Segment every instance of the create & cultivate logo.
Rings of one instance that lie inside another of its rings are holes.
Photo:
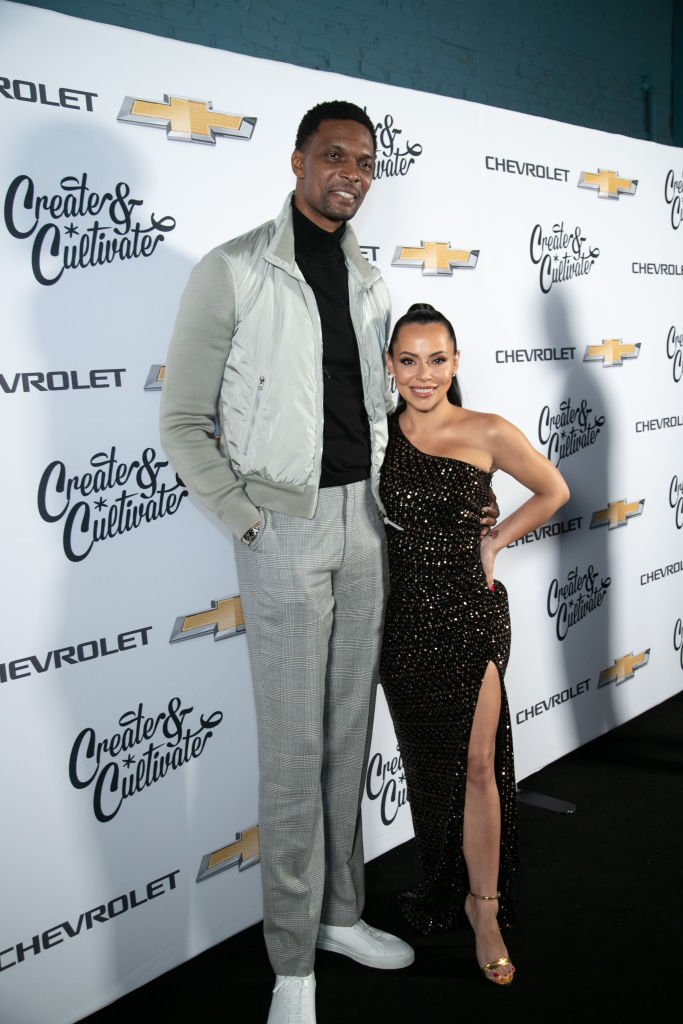
[[[401,177],[406,176],[418,158],[422,155],[423,149],[422,144],[398,138],[403,134],[403,130],[395,126],[393,114],[386,113],[383,120],[375,125],[377,145],[373,175],[373,180],[397,176]]]
[[[97,191],[89,184],[87,172],[61,177],[57,191],[41,194],[29,174],[18,174],[7,187],[4,204],[4,222],[9,235],[18,240],[31,240],[31,268],[36,281],[45,287],[57,284],[66,272],[104,266],[119,261],[151,257],[176,225],[175,219],[168,215],[159,217],[153,211],[145,221],[138,218],[144,201],[134,196],[132,187],[126,181],[118,181],[105,191]]]
[[[564,221],[558,221],[547,231],[539,222],[533,227],[530,238],[530,260],[538,267],[540,289],[546,295],[556,283],[564,283],[575,278],[588,275],[593,269],[600,254],[599,248],[588,242],[579,225],[569,229],[565,228]]]
[[[120,811],[124,803],[160,781],[166,776],[200,757],[224,718],[221,710],[215,710],[207,714],[195,712],[194,706],[184,706],[181,697],[171,697],[165,710],[147,713],[142,702],[119,716],[115,729],[108,735],[101,738],[94,726],[84,727],[75,738],[69,758],[68,774],[72,786],[79,790],[91,789],[93,813],[100,823],[110,822]]]
[[[61,522],[64,554],[72,562],[83,561],[91,552],[95,544],[107,541],[177,512],[188,493],[179,477],[171,471],[167,460],[158,459],[155,447],[146,447],[138,458],[125,461],[118,456],[115,445],[107,451],[99,451],[92,455],[85,472],[69,475],[64,461],[54,459],[45,469],[38,485],[37,502],[39,515],[47,523]]]
[[[560,402],[555,412],[547,405],[543,407],[539,416],[538,435],[540,443],[546,451],[548,457],[557,467],[565,459],[595,444],[606,422],[605,415],[595,413],[587,398],[576,400],[570,396]]]
[[[572,628],[602,606],[611,583],[610,577],[603,577],[597,567],[591,563],[583,571],[577,566],[567,573],[565,580],[561,582],[559,578],[554,578],[549,587],[547,598],[547,611],[549,616],[555,620],[557,640],[564,641]]]

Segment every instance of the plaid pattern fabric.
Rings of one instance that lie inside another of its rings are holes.
[[[316,515],[311,521],[263,509],[263,529],[251,548],[236,541],[235,552],[253,680],[259,740],[259,819],[262,865],[265,940],[275,974],[304,976],[312,971],[319,922],[350,926],[359,919],[364,903],[364,863],[361,828],[360,803],[372,723],[387,580],[384,529],[367,481],[320,490]]]

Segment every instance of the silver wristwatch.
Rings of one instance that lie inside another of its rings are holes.
[[[241,541],[249,547],[259,534],[261,526],[260,522],[259,522],[249,528],[241,537]]]

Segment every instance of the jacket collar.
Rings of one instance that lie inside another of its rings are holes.
[[[291,209],[292,198],[294,193],[290,191],[279,214],[273,223],[274,229],[272,238],[264,255],[264,259],[297,277],[302,276],[295,262],[294,249],[294,234]],[[362,254],[355,233],[348,222],[340,244],[345,256],[348,269],[361,283],[367,286],[373,283],[381,276],[378,268],[370,264]]]

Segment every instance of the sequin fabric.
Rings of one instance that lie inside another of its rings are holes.
[[[501,803],[500,899],[498,921],[505,928],[514,919],[513,886],[517,868],[517,808],[511,725],[503,678],[510,650],[510,621],[506,588],[496,579],[494,592],[489,591],[479,557],[480,511],[488,503],[491,475],[466,462],[422,453],[404,437],[395,414],[390,419],[389,441],[382,472],[380,491],[389,518],[403,530],[387,525],[390,584],[380,674],[403,761],[417,847],[423,878],[416,888],[400,896],[401,908],[412,925],[424,934],[465,924],[464,901],[469,885],[462,847],[468,741],[482,677],[490,660],[498,667],[502,688],[502,708],[496,740],[495,772]]]

